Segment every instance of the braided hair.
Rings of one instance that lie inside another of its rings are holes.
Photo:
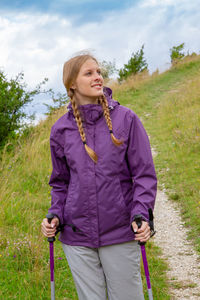
[[[98,159],[97,154],[87,145],[85,132],[84,131],[81,117],[79,109],[74,96],[74,91],[71,87],[73,83],[76,79],[78,75],[79,71],[81,67],[88,59],[92,59],[98,64],[97,60],[92,55],[88,54],[83,54],[74,57],[69,60],[64,64],[63,71],[63,82],[66,89],[72,105],[73,112],[77,125],[80,135],[82,141],[84,145],[86,151],[92,160],[96,163],[97,163]],[[104,116],[111,136],[112,142],[117,146],[119,146],[124,142],[119,140],[114,136],[112,129],[112,121],[111,121],[109,109],[108,104],[106,97],[103,95],[98,98],[98,100],[102,107]]]

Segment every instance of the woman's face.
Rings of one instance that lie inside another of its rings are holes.
[[[99,66],[96,62],[96,61],[92,59],[88,59],[81,67],[75,82],[72,86],[74,90],[74,95],[77,102],[81,105],[93,103],[97,103],[97,100],[99,96],[103,95],[103,79]]]

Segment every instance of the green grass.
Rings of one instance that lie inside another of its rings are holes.
[[[49,147],[49,140],[50,128],[57,118],[64,113],[64,108],[51,116],[34,129],[25,137],[21,139],[10,153],[5,152],[2,156],[0,168],[0,252],[0,299],[50,299],[50,289],[49,254],[48,243],[41,233],[40,229],[42,220],[50,205],[50,189],[48,182],[51,171],[51,167]],[[199,185],[199,121],[199,84],[200,58],[194,59],[196,60],[183,63],[160,75],[151,76],[133,86],[119,87],[114,92],[114,96],[120,103],[133,109],[141,118],[151,138],[151,144],[156,148],[157,154],[155,161],[160,187],[164,185],[171,199],[179,202],[185,221],[191,229],[190,236],[193,240],[198,250],[200,250]],[[147,245],[147,253],[154,299],[165,300],[170,299],[168,292],[169,283],[166,277],[167,263],[161,259],[161,250],[150,241]],[[72,277],[60,243],[58,240],[55,244],[55,269],[56,295],[57,299],[78,299]],[[146,284],[143,272],[142,272],[145,294],[147,300]]]
[[[166,276],[166,271],[168,268],[167,263],[161,259],[161,255],[162,253],[159,247],[155,246],[153,242],[149,241],[146,245],[146,253],[147,257],[150,276],[151,285],[154,299],[165,300],[170,300],[170,296],[168,291],[169,283],[169,282]],[[141,262],[142,275],[143,287],[145,295],[145,300],[149,299],[148,298],[146,279],[144,274],[143,263]]]
[[[51,171],[51,167],[49,147],[49,136],[51,126],[64,110],[62,110],[50,117],[33,130],[27,138],[20,141],[14,152],[6,153],[2,158],[0,172],[1,187],[0,194],[1,201],[0,210],[1,217],[0,220],[0,299],[50,299],[50,281],[49,258],[49,245],[46,239],[41,233],[41,224],[42,220],[45,216],[50,205],[50,189],[48,182]],[[78,299],[71,273],[64,255],[60,242],[55,242],[55,267],[56,295],[57,299]]]
[[[192,60],[186,61],[180,64],[168,71],[155,77],[151,77],[143,84],[141,84],[136,93],[130,87],[125,92],[116,90],[114,96],[122,104],[126,105],[135,111],[141,118],[150,138],[151,145],[156,149],[157,155],[154,159],[159,181],[159,188],[165,188],[170,199],[179,203],[183,218],[187,227],[190,229],[189,237],[193,242],[199,254],[200,252],[200,154],[200,71],[200,58],[199,56]]]

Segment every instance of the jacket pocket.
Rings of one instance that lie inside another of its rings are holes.
[[[74,192],[75,188],[75,184],[74,182],[70,182],[70,183],[68,187],[68,191],[65,204],[64,209],[64,223],[68,223],[69,222],[70,224],[71,220],[71,212],[73,197]]]
[[[115,187],[117,195],[117,199],[116,204],[118,206],[120,213],[125,215],[128,219],[129,215],[128,208],[125,202],[125,201],[122,190],[120,180],[118,176],[116,176],[115,179]]]

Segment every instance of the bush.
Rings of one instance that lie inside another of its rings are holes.
[[[141,49],[135,53],[132,53],[132,55],[130,59],[127,64],[124,65],[124,68],[120,69],[119,72],[119,76],[118,80],[121,81],[125,79],[126,80],[130,75],[139,73],[143,71],[148,69],[148,65],[144,57],[144,45],[142,45]]]
[[[29,114],[25,113],[24,108],[32,101],[34,96],[40,93],[45,92],[45,93],[49,91],[42,91],[41,88],[42,85],[45,84],[48,79],[45,78],[36,88],[30,91],[26,91],[27,85],[23,82],[24,76],[22,72],[17,75],[16,78],[9,80],[6,77],[3,71],[0,70],[0,91],[1,89],[0,98],[0,148],[2,148],[5,144],[9,138],[14,138],[17,134],[24,126],[23,122],[25,119],[32,120],[34,119],[34,114]]]
[[[184,43],[181,44],[177,46],[173,46],[170,50],[170,55],[172,65],[173,64],[178,63],[176,62],[180,60],[186,55],[182,52],[180,51],[183,51],[184,47]]]

